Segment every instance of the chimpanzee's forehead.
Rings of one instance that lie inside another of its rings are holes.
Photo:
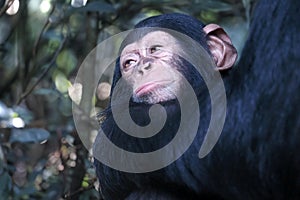
[[[121,54],[122,55],[142,49],[148,48],[153,45],[159,45],[170,48],[170,50],[173,46],[178,45],[178,40],[174,35],[167,32],[163,30],[156,30],[149,32],[150,31],[145,32],[141,32],[134,34],[137,36],[135,40],[132,37],[130,41],[126,41],[126,45],[123,46]]]

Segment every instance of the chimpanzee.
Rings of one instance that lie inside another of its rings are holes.
[[[253,199],[300,199],[300,158],[299,154],[300,138],[300,106],[300,89],[300,44],[298,12],[300,11],[300,2],[296,0],[262,0],[257,3],[252,19],[249,36],[237,66],[228,71],[236,59],[236,52],[224,30],[217,25],[211,24],[205,26],[199,21],[189,16],[181,14],[167,14],[148,18],[137,24],[136,28],[150,27],[152,28],[132,33],[123,42],[120,49],[120,57],[117,61],[113,79],[112,94],[118,86],[118,81],[122,79],[125,85],[122,89],[131,91],[129,106],[130,117],[138,126],[147,126],[152,120],[165,121],[164,126],[153,135],[139,132],[132,135],[118,126],[113,114],[113,109],[121,106],[122,90],[116,92],[119,98],[113,98],[103,115],[102,131],[108,139],[117,146],[136,155],[148,156],[148,152],[154,152],[176,139],[177,131],[183,122],[180,97],[186,100],[194,96],[188,96],[183,92],[188,89],[183,83],[186,79],[194,91],[198,103],[192,103],[193,111],[189,111],[189,120],[185,125],[187,132],[195,130],[188,127],[198,124],[195,137],[190,145],[175,161],[169,163],[165,161],[182,149],[180,142],[168,152],[149,160],[149,165],[164,163],[164,167],[144,172],[121,171],[97,161],[97,154],[104,154],[112,162],[135,167],[139,165],[147,169],[147,162],[132,162],[126,155],[117,157],[113,152],[105,151],[107,146],[101,146],[101,142],[104,138],[99,134],[94,145],[95,167],[104,199]],[[185,44],[170,29],[188,36],[203,47],[216,65],[214,71],[223,70],[222,75],[226,90],[227,102],[227,114],[222,133],[217,143],[207,156],[199,159],[198,154],[211,120],[212,108],[209,89],[203,77],[205,73],[199,73],[189,60],[184,59],[177,49],[190,52],[193,47]],[[164,108],[155,110],[160,114],[151,117],[151,107],[158,104]],[[201,110],[200,116],[197,110]],[[162,117],[166,113],[166,119]]]

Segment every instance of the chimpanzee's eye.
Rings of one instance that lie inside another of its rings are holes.
[[[132,66],[136,63],[136,60],[132,59],[128,59],[124,61],[126,62],[123,63],[123,69],[125,69],[125,70],[131,67]]]
[[[152,54],[160,50],[161,50],[161,46],[157,45],[156,45],[154,46],[153,46],[149,48],[149,52]]]

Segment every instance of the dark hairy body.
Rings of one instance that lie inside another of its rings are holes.
[[[253,14],[249,36],[238,64],[234,69],[222,73],[227,95],[227,116],[221,136],[213,149],[206,157],[199,159],[198,152],[206,132],[211,112],[209,104],[210,100],[204,81],[191,70],[185,70],[181,71],[198,93],[199,106],[201,111],[200,123],[196,138],[186,152],[176,161],[163,169],[146,173],[127,173],[110,168],[95,159],[95,164],[100,182],[101,191],[104,199],[249,199],[300,199],[300,158],[299,154],[300,138],[300,93],[300,23],[299,18],[300,4],[299,0],[260,0],[257,5]],[[160,148],[168,143],[174,137],[180,120],[179,108],[176,100],[159,102],[166,109],[168,118],[165,125],[158,135],[145,139],[139,139],[125,134],[116,126],[109,107],[105,114],[106,118],[102,125],[103,130],[110,140],[124,149],[135,152],[147,152]],[[137,125],[146,125],[149,121],[148,111],[152,104],[133,101],[130,104],[130,113]],[[166,18],[159,18],[139,23],[136,27],[157,26],[165,28],[172,28],[172,24],[158,24]],[[191,29],[188,35],[205,46],[203,39],[197,39],[197,32]],[[113,86],[122,75],[117,63]],[[179,15],[168,15],[171,20],[176,20]]]

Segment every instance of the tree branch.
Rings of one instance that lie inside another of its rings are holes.
[[[67,37],[68,36],[65,36],[62,41],[54,56],[51,60],[48,67],[45,69],[39,77],[38,80],[30,87],[29,85],[25,91],[18,100],[17,103],[17,105],[19,105],[34,89],[41,81],[46,75],[49,71],[55,62],[57,57],[61,51],[66,41]]]

